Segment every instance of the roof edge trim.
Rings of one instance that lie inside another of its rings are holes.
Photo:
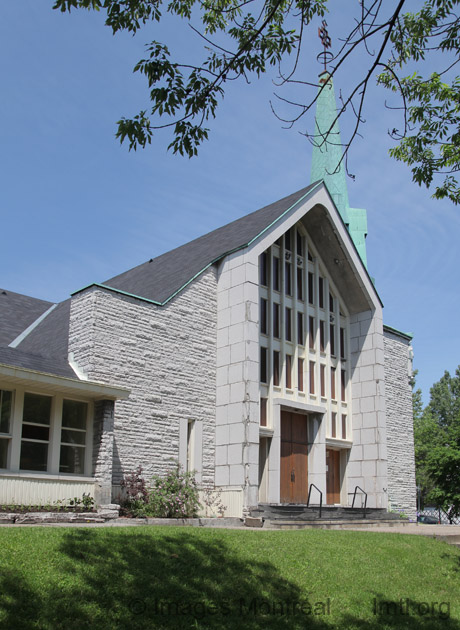
[[[11,348],[15,348],[39,325],[57,306],[57,304],[54,304],[48,309],[33,322],[7,346]]]
[[[92,283],[80,289],[72,293],[71,292],[71,297],[83,292],[93,287],[104,289],[112,292],[120,294],[140,300],[149,303],[159,306],[163,306],[163,303],[143,297],[106,285],[99,283]]]
[[[412,340],[414,336],[412,333],[402,331],[393,327],[392,327],[385,324],[383,326],[384,331],[387,331],[393,333],[406,339],[412,341]]]
[[[63,386],[77,390],[83,393],[85,392],[105,396],[116,399],[127,399],[130,393],[129,389],[122,387],[110,385],[93,381],[83,381],[76,378],[65,377],[26,368],[21,368],[2,363],[0,366],[0,377],[16,379],[32,380],[36,383],[40,383],[48,385]]]
[[[313,187],[310,189],[279,216],[248,242],[246,246],[250,245],[279,221],[297,205],[317,189],[320,185],[324,183],[322,179],[311,186]]]
[[[192,282],[203,273],[211,266],[223,258],[249,246],[294,208],[297,204],[305,199],[309,195],[316,190],[317,187],[322,184],[322,180],[312,185],[312,188],[298,199],[287,209],[273,221],[249,241],[237,247],[222,253],[209,263],[166,299],[161,305],[165,305]]]

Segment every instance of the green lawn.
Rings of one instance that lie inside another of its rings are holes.
[[[320,630],[335,627],[365,630],[393,628],[460,630],[460,551],[444,543],[420,536],[338,531],[253,531],[155,527],[111,528],[13,528],[0,528],[0,628],[7,630],[50,629],[174,629],[199,628],[265,630]]]

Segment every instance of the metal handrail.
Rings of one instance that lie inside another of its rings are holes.
[[[321,519],[322,509],[322,504],[323,494],[322,492],[315,484],[311,483],[309,487],[309,490],[307,502],[307,508],[309,507],[311,492],[313,486],[319,493],[320,497],[319,519],[320,517]]]
[[[359,486],[356,486],[354,492],[353,500],[352,505],[352,510],[354,507],[354,505],[357,489],[365,495],[364,512],[364,516],[362,517],[366,518],[367,499],[368,497],[367,493]]]

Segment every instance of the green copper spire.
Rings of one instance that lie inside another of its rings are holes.
[[[365,238],[367,234],[367,217],[366,210],[350,208],[345,170],[342,158],[343,150],[341,143],[339,125],[337,119],[337,109],[332,78],[326,70],[320,76],[320,91],[317,101],[315,124],[315,139],[312,156],[311,175],[311,182],[323,180],[344,222],[347,226],[353,241],[366,268],[367,262]],[[331,130],[327,139],[323,141],[330,128]]]
[[[341,161],[343,149],[341,143],[338,121],[336,121],[337,113],[336,103],[332,79],[327,71],[320,74],[320,92],[317,100],[311,172],[311,182],[324,180],[337,208],[341,215],[344,222],[348,224],[348,215],[347,211],[349,206],[346,178],[343,161]],[[324,138],[331,127],[331,131],[326,142]]]

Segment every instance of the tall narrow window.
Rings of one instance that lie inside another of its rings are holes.
[[[301,301],[303,301],[304,297],[303,296],[303,271],[302,267],[297,266],[297,299]]]
[[[331,368],[331,398],[334,399],[336,398],[336,368],[332,367]]]
[[[303,248],[302,237],[299,231],[296,231],[296,238],[297,252],[296,252],[298,256],[302,256],[303,254]]]
[[[308,272],[308,300],[309,304],[313,305],[314,303],[314,275],[312,272]]]
[[[268,304],[266,299],[261,298],[260,303],[260,330],[261,334],[268,334]]]
[[[314,317],[310,316],[309,317],[309,347],[310,349],[314,349],[315,345],[315,331],[316,333],[315,326],[315,321]]]
[[[304,359],[300,358],[298,360],[298,391],[303,393],[304,389],[304,374],[303,376],[304,368]]]
[[[8,452],[10,440],[11,421],[12,403],[12,392],[7,390],[0,390],[0,468],[7,468],[8,464]]]
[[[325,365],[321,364],[320,367],[320,389],[321,397],[325,397],[326,396],[325,375]]]
[[[290,251],[292,250],[291,241],[291,231],[289,230],[284,234],[284,238],[285,248],[286,250]]]
[[[292,293],[292,265],[291,263],[286,261],[285,264],[285,294],[291,297]]]
[[[195,469],[194,454],[194,442],[195,420],[189,420],[187,424],[187,440],[186,463],[186,471],[191,472]]]
[[[263,252],[259,258],[259,276],[260,284],[264,286],[268,286],[268,280],[269,282],[268,273],[268,266],[269,256],[268,252]]]
[[[273,351],[273,385],[275,386],[279,386],[280,382],[280,355],[279,351]]]
[[[340,356],[342,360],[345,360],[345,329],[341,327],[340,330]]]
[[[330,324],[330,352],[332,356],[335,356],[335,326],[332,324]]]
[[[316,394],[315,393],[315,363],[311,361],[309,363],[309,393],[312,395]]]
[[[292,312],[290,308],[286,307],[285,310],[285,337],[286,341],[292,341]]]
[[[318,279],[319,295],[319,306],[322,310],[324,307],[324,280],[320,275]]]
[[[332,412],[331,417],[331,437],[334,438],[336,437],[336,430],[337,418],[337,414],[334,412]]]
[[[321,320],[320,321],[319,327],[320,329],[320,350],[321,352],[325,352],[325,322]]]
[[[51,397],[28,393],[25,393],[24,398],[20,466],[20,470],[43,471],[47,471],[48,449],[50,433]]]
[[[346,372],[345,370],[341,370],[341,398],[342,402],[346,402]]]
[[[304,345],[304,338],[303,321],[304,323],[303,317],[303,313],[299,312],[297,314],[297,343],[300,345]]]
[[[329,307],[330,313],[334,313],[334,299],[331,293],[329,293]]]
[[[344,414],[342,414],[342,439],[346,439],[347,437],[347,426],[346,428],[347,422],[347,416]]]
[[[280,289],[280,261],[278,257],[274,256],[273,259],[273,280],[272,287],[274,291],[279,291]]]
[[[61,438],[60,461],[59,472],[69,474],[84,474],[85,462],[87,421],[88,413],[88,407],[87,403],[70,400],[63,400],[63,406],[62,419]]]
[[[292,356],[288,354],[286,356],[286,361],[285,365],[286,369],[285,381],[287,390],[288,389],[292,389]]]
[[[263,347],[260,347],[260,381],[263,383],[267,383],[267,348]]]
[[[260,425],[263,426],[267,426],[267,398],[260,397]]]
[[[278,338],[280,337],[280,305],[277,303],[273,303],[273,337]]]

